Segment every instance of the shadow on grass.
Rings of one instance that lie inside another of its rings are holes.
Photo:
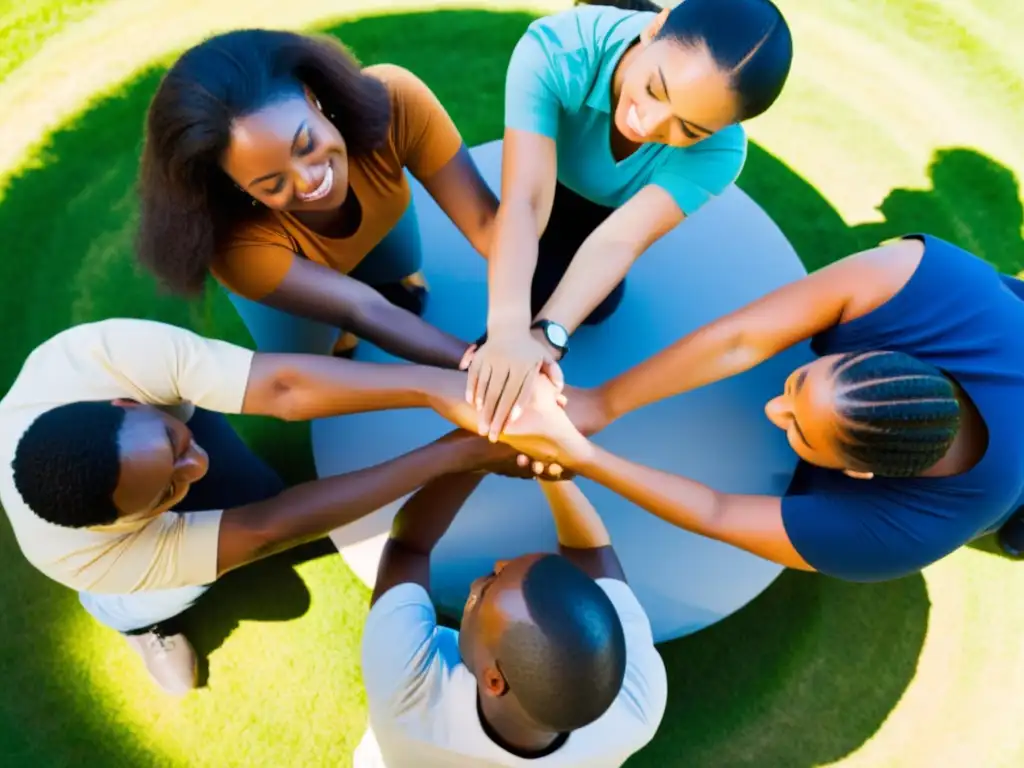
[[[856,749],[880,727],[912,677],[927,625],[929,602],[921,576],[880,585],[849,585],[811,574],[785,573],[767,592],[729,620],[663,648],[670,676],[670,705],[658,737],[630,765],[804,768],[833,761]],[[30,350],[68,325],[114,316],[158,319],[241,344],[250,344],[246,331],[219,290],[210,290],[203,301],[189,303],[161,294],[135,264],[132,246],[137,217],[134,187],[144,112],[162,72],[146,72],[51,136],[38,152],[38,163],[11,181],[0,209],[0,230],[6,250],[0,272],[8,296],[0,329],[0,380],[9,386]],[[64,633],[80,619],[74,594],[45,580],[25,563],[7,527],[0,535],[0,551],[7,565],[0,574],[0,657],[7,690],[26,694],[0,697],[0,743],[11,763],[66,764],[126,765],[152,764],[156,756],[97,707],[86,675],[66,653]],[[1020,236],[1021,209],[1013,175],[988,158],[965,148],[939,152],[932,167],[933,189],[893,191],[880,206],[885,222],[849,228],[817,190],[764,150],[754,146],[740,183],[772,215],[811,268],[905,231],[929,231],[969,248],[1008,271],[1024,267]],[[480,11],[441,11],[363,19],[330,28],[367,63],[390,61],[414,70],[436,91],[471,145],[501,136],[504,64],[531,15]],[[284,621],[304,613],[311,597],[293,567],[295,561],[332,551],[325,544],[276,557],[232,574],[218,583],[189,619],[199,652],[214,652],[242,619]],[[232,419],[242,435],[291,482],[313,475],[307,427],[258,419]]]

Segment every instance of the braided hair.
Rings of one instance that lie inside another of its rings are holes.
[[[847,353],[841,356],[832,367],[836,387],[840,450],[854,464],[850,468],[889,477],[911,477],[919,474],[943,457],[955,439],[960,425],[960,407],[954,384],[938,368],[901,352],[872,351]]]

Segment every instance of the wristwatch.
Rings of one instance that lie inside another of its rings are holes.
[[[538,329],[540,330],[549,344],[559,352],[559,360],[565,357],[569,349],[569,334],[565,327],[558,323],[553,321],[541,319],[535,322],[531,325],[531,330]]]

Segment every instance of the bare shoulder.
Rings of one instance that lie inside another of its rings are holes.
[[[898,239],[885,242],[871,249],[850,255],[821,270],[822,277],[828,272],[830,279],[841,280],[850,290],[850,297],[846,305],[840,322],[848,322],[869,313],[893,298],[909,281],[919,266],[924,253],[924,245],[919,239]]]

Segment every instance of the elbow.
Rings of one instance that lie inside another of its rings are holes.
[[[269,385],[273,415],[284,421],[305,421],[307,409],[304,404],[305,398],[305,389],[302,383],[302,376],[298,371],[283,366],[275,375]]]
[[[727,521],[726,495],[710,489],[711,497],[707,512],[703,517],[702,524],[703,530],[698,532],[710,538],[722,540],[726,533]]]
[[[770,356],[765,352],[763,344],[757,334],[740,329],[741,330],[727,330],[724,334],[718,345],[721,350],[721,358],[727,370],[738,373],[754,367],[762,362]]]

